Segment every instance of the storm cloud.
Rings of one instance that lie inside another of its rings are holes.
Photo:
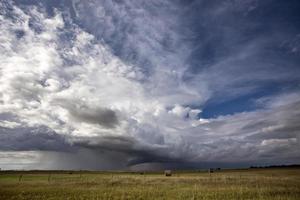
[[[300,162],[299,142],[300,138],[300,82],[299,53],[300,15],[296,13],[300,5],[297,1],[284,2],[247,0],[199,1],[92,1],[47,1],[24,0],[20,1],[1,1],[0,9],[0,167],[6,168],[81,169],[101,169],[172,168],[223,166],[234,167],[261,164],[283,164]]]

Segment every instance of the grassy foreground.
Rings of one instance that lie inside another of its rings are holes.
[[[231,199],[263,199],[282,200],[289,199],[300,200],[300,169],[258,169],[236,170],[223,170],[210,174],[206,172],[176,172],[170,177],[166,177],[161,174],[142,174],[126,173],[74,172],[70,173],[64,172],[0,172],[0,200],[18,199],[39,200],[49,199],[54,200],[74,200],[126,199],[147,199],[151,200],[158,199],[168,199],[172,200],[179,199],[218,199],[222,200]]]

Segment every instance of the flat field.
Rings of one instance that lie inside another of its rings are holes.
[[[161,173],[148,173],[142,174],[136,173],[114,172],[74,172],[58,171],[4,172],[0,172],[0,200],[7,200],[14,199],[43,200],[49,199],[54,200],[74,200],[126,199],[134,199],[132,200],[147,199],[151,200],[160,199],[168,199],[172,200],[179,199],[216,199],[220,200],[235,199],[253,199],[285,200],[287,199],[300,200],[300,168],[286,168],[284,169],[254,169],[232,170],[223,170],[213,173],[192,171],[186,172],[173,172],[172,177],[166,177]]]

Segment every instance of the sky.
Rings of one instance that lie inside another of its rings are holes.
[[[1,0],[0,5],[0,169],[47,169],[130,170],[180,169],[216,167],[241,167],[288,164],[300,164],[300,2],[296,0],[163,0],[15,0]]]

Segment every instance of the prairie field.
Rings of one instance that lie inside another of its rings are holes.
[[[300,200],[300,168],[288,168],[284,169],[252,169],[230,170],[223,170],[212,173],[205,171],[173,171],[172,176],[167,177],[162,173],[105,172],[63,171],[22,171],[0,172],[0,200],[38,200],[48,199],[55,200],[73,200],[130,199],[138,200],[147,199],[163,199],[167,200],[184,199],[215,200],[238,199],[285,200],[289,199],[294,200]]]

